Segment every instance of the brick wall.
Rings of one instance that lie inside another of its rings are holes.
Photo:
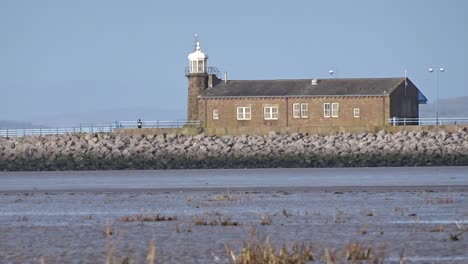
[[[364,127],[384,126],[389,114],[388,96],[374,96],[362,97],[340,96],[332,96],[330,97],[296,98],[239,98],[209,99],[201,98],[199,101],[199,118],[207,129],[217,129],[234,128],[239,129],[247,133],[265,129],[276,130],[282,128],[332,127],[351,127],[355,126]],[[308,103],[308,118],[293,118],[293,103]],[[323,103],[339,103],[339,108],[338,117],[324,117]],[[278,120],[264,120],[264,106],[278,105],[279,111],[279,115]],[[237,107],[244,107],[249,105],[252,110],[252,120],[237,120]],[[360,108],[360,118],[354,118],[353,112],[353,108]],[[213,120],[213,110],[219,110],[219,120]]]
[[[208,75],[205,73],[192,73],[187,75],[188,81],[188,95],[187,116],[187,120],[199,120],[198,113],[199,105],[198,107],[199,100],[198,96],[200,95],[200,92],[208,87]]]

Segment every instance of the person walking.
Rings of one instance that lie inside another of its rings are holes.
[[[142,123],[141,119],[138,119],[137,126],[137,128],[141,129],[142,127]]]

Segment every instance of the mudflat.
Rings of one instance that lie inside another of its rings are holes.
[[[315,263],[326,262],[325,253],[334,254],[337,259],[345,259],[351,244],[370,248],[373,255],[390,263],[397,263],[403,259],[410,263],[468,263],[468,233],[463,233],[468,228],[468,167],[447,168],[311,169],[155,171],[9,173],[0,173],[0,263],[104,263],[108,260],[120,263],[126,259],[134,263],[144,263],[153,248],[155,263],[228,263],[230,258],[228,250],[239,253],[247,242],[267,240],[276,246],[311,243]]]

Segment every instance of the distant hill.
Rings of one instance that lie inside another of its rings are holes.
[[[84,112],[71,112],[59,113],[55,115],[43,116],[38,116],[29,118],[29,121],[4,121],[0,120],[0,128],[28,128],[51,127],[73,127],[82,124],[88,124],[92,123],[97,124],[109,124],[115,121],[135,121],[140,118],[144,121],[150,121],[162,120],[167,121],[184,120],[186,115],[186,111],[182,110],[151,108],[139,107],[141,108],[128,108],[108,109]]]
[[[131,108],[111,109],[96,111],[72,113],[65,113],[49,116],[32,118],[28,121],[0,120],[0,128],[25,128],[54,127],[75,126],[81,123],[110,123],[117,120],[123,121],[136,120],[140,118],[144,120],[183,120],[186,114],[185,110],[179,109],[169,109],[147,108]],[[459,97],[443,99],[439,99],[439,117],[468,117],[468,96]],[[435,118],[435,101],[424,105],[420,105],[420,117],[425,118]]]
[[[43,128],[46,126],[41,125],[37,125],[32,123],[32,122],[23,121],[5,120],[0,120],[0,129],[4,129],[23,128],[27,128],[25,129],[34,128]]]
[[[459,97],[443,99],[439,99],[438,107],[439,109],[439,117],[453,118],[458,117],[468,117],[468,96],[462,96],[464,97]],[[436,109],[436,105],[434,101],[425,105],[420,105],[420,118],[431,118],[435,117]]]

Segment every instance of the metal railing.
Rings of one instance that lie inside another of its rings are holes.
[[[57,135],[69,133],[94,133],[113,132],[116,128],[111,124],[109,125],[82,125],[71,127],[61,127],[51,128],[47,127],[41,128],[28,128],[0,129],[0,137],[17,137],[39,135]]]
[[[142,128],[180,128],[188,126],[196,127],[200,127],[200,121],[187,121],[183,120],[175,121],[162,121],[156,120],[158,121],[142,121]],[[116,124],[116,128],[136,128],[138,125],[138,121],[117,121]]]
[[[428,126],[430,125],[435,126],[440,125],[438,126],[445,125],[468,125],[468,118],[413,118],[398,118],[395,117],[388,119],[388,124],[395,126],[397,126],[416,125],[421,126]]]
[[[213,67],[208,67],[206,68],[207,72],[205,73],[209,74],[213,74],[217,75],[221,72],[217,69],[219,68]],[[191,73],[190,71],[190,67],[185,67],[185,74],[187,75]]]
[[[69,127],[60,127],[52,128],[48,127],[40,128],[22,128],[4,129],[0,128],[0,137],[17,137],[39,135],[57,135],[69,133],[111,133],[120,128],[137,128],[138,121],[114,121],[116,122],[93,124],[95,123],[85,124],[81,124],[77,126]],[[158,120],[154,121],[142,121],[142,128],[180,128],[189,126],[192,127],[200,127],[200,121],[185,121],[181,120],[175,121],[161,121]]]

